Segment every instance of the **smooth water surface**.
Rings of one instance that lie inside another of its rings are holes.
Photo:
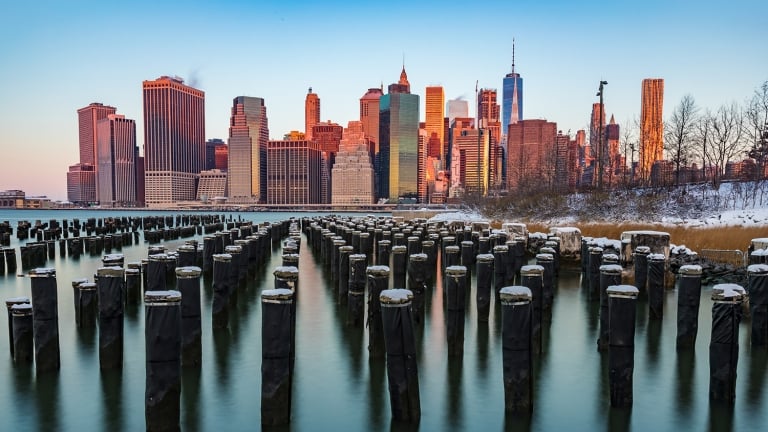
[[[368,361],[366,328],[347,327],[345,306],[338,306],[330,279],[303,237],[300,259],[300,297],[297,305],[296,356],[291,426],[284,429],[300,431],[405,430],[441,431],[492,430],[592,431],[597,430],[723,430],[756,431],[768,428],[766,351],[750,349],[748,320],[742,323],[736,401],[734,406],[711,404],[708,397],[709,375],[708,347],[711,327],[710,286],[703,289],[696,351],[678,353],[675,348],[676,324],[676,290],[667,290],[663,322],[648,321],[648,301],[638,301],[635,344],[634,405],[631,410],[611,410],[608,399],[607,354],[597,353],[598,304],[590,302],[581,286],[577,265],[561,269],[551,319],[544,327],[543,353],[535,359],[535,407],[531,417],[504,416],[499,306],[492,307],[489,323],[476,322],[473,279],[466,321],[463,359],[448,359],[440,277],[428,291],[425,325],[416,332],[422,415],[418,428],[392,423],[384,361]],[[15,366],[8,352],[7,319],[0,319],[0,407],[4,425],[15,430],[78,431],[132,431],[144,429],[144,306],[128,307],[125,317],[123,370],[99,371],[98,330],[86,331],[75,327],[71,279],[92,276],[101,264],[100,257],[62,258],[58,256],[48,264],[57,269],[61,371],[37,375],[33,366]],[[230,329],[223,331],[211,330],[211,280],[203,280],[203,368],[183,371],[181,430],[228,431],[260,429],[261,321],[260,290],[273,287],[272,270],[281,264],[279,250],[274,248],[270,262],[251,276],[240,292],[236,310],[230,311]],[[0,221],[39,220],[175,213],[129,212],[121,213],[70,211],[1,211]],[[0,277],[1,299],[30,294],[30,279],[8,275]],[[308,216],[300,213],[235,213],[233,217],[260,222]],[[123,247],[126,263],[146,257],[146,244]],[[170,251],[183,244],[184,240],[164,243]]]

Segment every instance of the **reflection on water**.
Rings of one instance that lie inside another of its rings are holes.
[[[300,258],[300,297],[297,301],[296,356],[291,425],[277,430],[311,431],[315,430],[426,431],[449,430],[764,430],[768,424],[767,374],[768,352],[750,347],[747,320],[742,324],[735,405],[710,404],[708,398],[709,377],[708,352],[711,324],[710,288],[702,289],[698,339],[694,350],[676,351],[676,291],[666,291],[663,321],[648,320],[647,296],[638,300],[635,344],[634,403],[632,410],[615,410],[608,407],[608,354],[596,352],[599,302],[590,301],[577,267],[566,263],[561,269],[551,314],[543,319],[543,351],[534,358],[535,406],[532,415],[504,415],[499,302],[493,301],[488,322],[477,322],[474,277],[469,282],[463,357],[448,359],[442,274],[438,271],[425,291],[424,324],[415,327],[422,414],[419,426],[392,423],[385,362],[368,359],[368,329],[346,325],[347,304],[337,304],[336,287],[303,237]],[[6,422],[19,430],[86,430],[132,431],[144,429],[144,306],[128,304],[125,311],[124,361],[122,370],[99,371],[98,328],[75,328],[71,279],[91,276],[101,264],[100,257],[85,255],[78,260],[57,258],[49,263],[57,268],[59,291],[59,322],[62,365],[59,372],[36,375],[34,365],[15,365],[8,354],[0,355],[0,409]],[[202,283],[203,366],[199,369],[182,369],[182,430],[256,430],[260,423],[261,312],[260,292],[273,286],[272,270],[281,263],[279,250],[273,248],[273,255],[248,276],[230,310],[230,328],[213,331],[211,322],[212,280],[204,276]],[[6,297],[29,295],[29,279],[3,275],[0,279],[0,292]],[[128,263],[146,257],[146,244],[122,248]],[[294,216],[284,213],[242,214],[244,219],[279,220]],[[61,219],[63,214],[22,213],[26,219]],[[8,353],[8,328],[0,328],[0,347]],[[172,251],[184,242],[180,240],[163,243]],[[0,220],[11,220],[18,215],[0,211]]]

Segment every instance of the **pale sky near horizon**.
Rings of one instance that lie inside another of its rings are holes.
[[[768,77],[768,1],[736,0],[728,2],[656,0],[637,2],[590,0],[580,1],[392,1],[374,3],[342,1],[151,1],[109,2],[44,0],[6,4],[0,14],[0,142],[2,146],[0,190],[23,189],[30,195],[46,195],[54,199],[66,199],[66,170],[78,160],[77,109],[96,101],[116,107],[119,113],[137,121],[137,145],[144,146],[141,81],[176,74],[206,93],[206,137],[227,139],[232,98],[241,95],[265,97],[271,138],[281,138],[287,131],[304,129],[304,98],[309,86],[321,98],[321,119],[345,125],[359,117],[359,98],[370,88],[397,82],[404,57],[412,92],[421,95],[423,121],[424,86],[443,85],[447,99],[466,97],[473,112],[475,86],[498,89],[501,102],[502,77],[510,70],[512,37],[516,39],[516,70],[524,78],[524,118],[545,118],[572,133],[587,126],[599,79],[609,81],[605,91],[606,114],[622,124],[639,115],[641,80],[652,77],[665,79],[665,119],[683,95],[690,93],[704,110],[747,99]]]

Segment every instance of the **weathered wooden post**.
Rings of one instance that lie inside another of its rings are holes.
[[[611,406],[618,408],[627,408],[632,406],[633,400],[634,339],[635,333],[636,302],[638,291],[633,285],[615,285],[607,288],[610,332],[609,339],[609,382]]]
[[[451,266],[446,268],[446,328],[449,357],[459,357],[463,356],[464,335],[465,307],[467,296],[467,272],[465,266]]]
[[[418,423],[420,419],[420,401],[414,328],[411,305],[412,293],[404,289],[383,290],[380,296],[386,353],[387,376],[389,384],[390,403],[393,420],[404,422]]]
[[[200,278],[202,271],[199,267],[194,266],[176,267],[177,290],[182,294],[181,307],[181,361],[182,367],[198,367],[202,364],[201,317]]]
[[[739,332],[739,325],[742,313],[742,302],[746,293],[742,287],[736,284],[718,284],[713,287],[712,296],[713,303],[712,310],[712,332],[709,350],[710,370],[710,380],[709,395],[711,400],[730,402],[735,401],[736,375],[737,371],[739,348],[738,336]]]
[[[532,301],[533,295],[530,289],[524,286],[502,287],[499,294],[502,307],[502,344],[503,376],[505,399],[505,412],[510,413],[531,413],[533,408],[532,336],[533,326],[533,308]]]
[[[58,303],[56,273],[55,269],[49,268],[38,268],[30,271],[31,285],[31,295],[33,315],[33,326],[36,372],[58,371],[60,367],[60,352],[58,322]]]
[[[289,424],[290,420],[292,384],[291,363],[290,355],[293,350],[291,336],[294,319],[293,314],[293,290],[282,288],[262,291],[262,364],[261,409],[261,424],[269,426]]]
[[[680,278],[678,294],[677,333],[676,345],[678,350],[683,349],[694,348],[697,336],[701,290],[701,280],[702,270],[701,266],[695,265],[685,265],[680,267],[679,272]]]
[[[369,266],[366,271],[367,275],[368,293],[368,318],[367,322],[369,337],[368,349],[370,358],[379,359],[385,359],[384,336],[380,298],[380,294],[389,287],[389,267],[385,266]]]
[[[182,295],[177,291],[147,291],[144,296],[145,310],[146,377],[145,396],[145,410],[146,430],[151,431],[159,431],[180,430],[181,363],[181,305]]]
[[[650,254],[648,257],[648,282],[649,318],[661,320],[663,316],[664,284],[665,258],[664,254]]]
[[[616,264],[604,264],[599,267],[600,275],[600,279],[599,284],[600,288],[600,315],[599,319],[600,325],[600,331],[597,343],[599,351],[603,351],[608,348],[609,344],[610,327],[609,320],[609,302],[608,287],[621,285],[621,275],[622,269],[620,265]]]
[[[747,289],[749,301],[750,315],[752,323],[751,332],[751,343],[753,347],[759,347],[764,348],[768,347],[768,264],[753,264],[748,267],[748,284]]]
[[[99,357],[101,369],[108,369],[121,368],[123,359],[124,311],[123,293],[124,289],[124,270],[120,267],[102,267],[97,270],[98,279],[97,286],[99,329]]]
[[[532,344],[534,352],[540,353],[542,349],[542,333],[541,329],[542,323],[542,304],[543,276],[544,268],[538,265],[526,265],[521,268],[521,284],[529,289],[532,295]]]
[[[479,254],[476,258],[477,274],[476,305],[477,307],[478,321],[484,322],[488,322],[491,300],[492,281],[494,269],[494,254]]]

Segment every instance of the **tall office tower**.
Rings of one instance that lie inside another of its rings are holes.
[[[317,143],[310,140],[269,140],[267,148],[267,172],[269,180],[267,187],[267,204],[289,204],[296,205],[320,203],[321,193],[320,183],[316,180],[320,178],[321,162],[321,152]]]
[[[423,203],[428,202],[427,189],[426,167],[427,159],[427,145],[429,137],[424,123],[420,123],[417,147],[418,160],[417,185],[417,190],[418,202]]]
[[[97,123],[111,114],[116,114],[116,108],[98,103],[94,102],[85,107],[78,109],[79,139],[79,164],[71,166],[90,166],[80,174],[68,175],[73,181],[72,187],[68,187],[68,191],[76,186],[83,189],[72,194],[78,198],[78,201],[69,201],[81,203],[93,203],[97,201],[98,186],[96,183],[96,173],[98,169],[98,157]],[[94,183],[92,184],[86,183],[92,179]],[[76,167],[75,171],[71,171],[80,173]]]
[[[232,202],[247,203],[264,202],[266,198],[267,174],[267,145],[269,138],[268,122],[265,103],[263,98],[243,96],[234,98],[231,113],[229,136],[228,175],[228,196]]]
[[[507,148],[507,182],[509,190],[528,189],[526,188],[539,189],[550,184],[554,177],[555,164],[557,127],[556,123],[535,119],[537,120],[523,120],[515,124],[510,124]]]
[[[371,204],[375,202],[374,182],[375,178],[369,151],[369,142],[363,129],[363,123],[359,121],[350,121],[344,130],[338,153],[332,169],[332,203],[356,205]]]
[[[97,138],[98,146],[97,157],[98,165],[96,170],[98,197],[101,206],[117,207],[136,206],[136,128],[135,121],[131,119],[126,119],[124,115],[110,114],[107,117],[97,122]]]
[[[360,98],[360,121],[362,125],[363,132],[368,139],[374,143],[374,152],[378,155],[379,147],[379,101],[383,93],[382,88],[369,88],[367,92]]]
[[[436,134],[439,141],[439,151],[438,156],[444,153],[445,138],[444,134],[445,100],[444,90],[442,86],[426,86],[425,103],[426,107],[425,120],[425,127],[428,139],[431,139],[432,134]]]
[[[477,116],[479,121],[479,128],[489,130],[494,143],[499,143],[501,138],[501,124],[499,120],[499,106],[497,103],[497,93],[496,89],[480,89],[478,96]]]
[[[460,191],[484,195],[488,192],[490,177],[490,132],[486,129],[477,129],[470,123],[456,121],[452,133],[451,182],[451,197],[460,196]]]
[[[640,144],[639,165],[641,178],[645,180],[649,179],[653,162],[663,159],[663,119],[662,115],[664,83],[663,79],[644,79],[642,82],[642,100],[640,126]]]
[[[568,192],[569,174],[569,162],[568,155],[570,139],[570,136],[562,133],[562,131],[558,131],[555,140],[555,145],[554,154],[555,158],[554,165],[554,173],[553,182],[554,190],[560,192]]]
[[[226,148],[226,144],[222,139],[216,138],[206,140],[205,166],[205,170],[209,170],[216,169],[225,170],[227,169]],[[223,167],[219,166],[221,155],[225,155],[223,160],[224,164]]]
[[[197,178],[205,165],[205,127],[204,92],[184,84],[182,78],[163,76],[155,80],[143,82],[144,119],[145,197],[148,206],[161,206],[180,201],[190,201],[195,200]]]
[[[335,157],[339,150],[339,144],[343,136],[344,128],[338,124],[329,122],[319,122],[313,126],[311,135],[313,140],[317,143],[321,152],[321,161],[322,159],[321,171],[319,180],[321,185],[321,198],[320,203],[327,204],[331,203],[332,179],[332,167],[335,161]]]
[[[312,131],[312,127],[320,122],[320,100],[317,94],[312,92],[312,88],[310,86],[305,101],[305,136],[307,140],[313,139]]]
[[[607,152],[607,167],[605,168],[612,170],[611,175],[616,174],[621,168],[623,162],[619,147],[620,141],[620,126],[616,123],[613,115],[612,114],[610,120],[605,129],[605,138],[606,143],[605,147]]]
[[[419,96],[410,93],[410,87],[404,67],[398,82],[390,85],[388,89],[388,93],[380,98],[379,153],[377,168],[378,186],[377,193],[380,198],[386,198],[395,203],[401,198],[414,199],[418,198],[418,172],[420,168],[418,153],[419,115]]]
[[[449,124],[453,123],[455,118],[465,118],[469,117],[469,105],[468,101],[461,99],[454,99],[452,100],[448,100],[447,105],[447,115],[449,120]]]
[[[605,106],[594,102],[590,118],[590,138],[589,146],[591,154],[589,156],[589,165],[596,169],[598,158],[602,161],[604,171],[606,168],[608,159],[606,149],[607,147],[605,137],[606,130],[605,111]],[[597,183],[597,176],[593,176],[592,182]],[[602,132],[602,147],[600,147],[601,137]]]
[[[508,135],[508,127],[510,123],[515,123],[523,119],[523,80],[519,73],[515,72],[515,47],[513,38],[512,65],[511,72],[504,77],[503,81],[502,110],[501,129],[504,136]]]

